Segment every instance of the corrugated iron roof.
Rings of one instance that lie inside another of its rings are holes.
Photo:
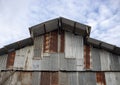
[[[8,52],[13,50],[17,50],[26,46],[33,45],[33,41],[31,37],[29,38],[27,38],[23,40],[17,42],[7,45],[2,48],[0,48],[0,55],[2,55],[8,53]]]
[[[120,48],[114,45],[112,45],[108,43],[101,41],[91,38],[87,38],[87,43],[93,45],[95,47],[104,49],[116,54],[119,54],[120,56]]]
[[[63,32],[62,30],[68,31],[73,33],[76,34],[84,36],[88,36],[88,38],[84,38],[87,40],[87,43],[93,45],[95,47],[104,49],[116,54],[120,55],[120,47],[115,46],[101,41],[94,39],[89,37],[90,33],[91,27],[77,22],[75,21],[70,20],[62,17],[58,18],[55,19],[51,20],[50,20],[46,22],[44,22],[40,24],[30,27],[29,29],[31,36],[31,37],[17,42],[7,45],[2,48],[0,48],[0,55],[6,54],[7,53],[12,50],[16,50],[22,48],[26,46],[33,45],[33,39],[31,38],[36,37],[38,37],[36,36],[42,35],[49,32],[56,30],[60,31],[58,32]]]
[[[69,31],[75,33],[75,34],[79,34],[85,36],[89,35],[87,36],[91,35],[90,34],[91,27],[87,25],[82,24],[75,21],[70,20],[62,17],[58,18],[51,20],[48,21],[34,26],[29,28],[30,33],[32,37],[36,37],[40,35],[44,34],[51,31],[58,30],[60,31],[61,30]]]

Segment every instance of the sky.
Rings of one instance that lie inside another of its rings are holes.
[[[0,48],[11,43],[30,37],[29,29],[28,28],[35,25],[43,22],[52,19],[59,17],[63,17],[82,23],[91,26],[91,32],[90,37],[99,40],[115,45],[120,47],[120,0],[0,0]]]

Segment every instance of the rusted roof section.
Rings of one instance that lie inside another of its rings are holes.
[[[0,55],[2,55],[14,50],[17,50],[26,46],[33,45],[33,41],[31,37],[29,38],[27,38],[23,40],[21,40],[17,42],[7,45],[2,48],[0,48]]]
[[[114,45],[112,45],[108,43],[101,41],[91,38],[87,38],[87,43],[90,44],[95,47],[107,50],[113,53],[120,55],[120,47],[118,47]]]
[[[59,30],[59,31],[63,30],[67,31],[72,32],[75,34],[77,34],[85,36],[89,36],[90,34],[91,27],[87,25],[82,24],[68,19],[61,17],[59,18],[55,18],[57,19],[50,20],[46,22],[44,22],[42,23],[29,28],[30,33],[32,37],[36,37],[40,35],[44,34],[48,32],[54,31],[55,30]]]

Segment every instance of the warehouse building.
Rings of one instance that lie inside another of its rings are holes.
[[[90,35],[91,27],[71,20],[62,17],[47,21],[29,28],[29,30],[31,37],[8,45],[3,47],[4,48],[0,48],[0,85],[120,85],[120,48],[116,46],[91,38],[90,39]]]

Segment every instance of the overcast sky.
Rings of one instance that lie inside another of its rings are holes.
[[[30,37],[29,31],[28,28],[32,26],[48,20],[62,16],[63,17],[68,18],[81,23],[89,25],[92,27],[91,33],[90,37],[107,42],[111,44],[116,45],[120,47],[120,0],[0,0],[0,47],[2,47],[6,45],[28,37]]]

